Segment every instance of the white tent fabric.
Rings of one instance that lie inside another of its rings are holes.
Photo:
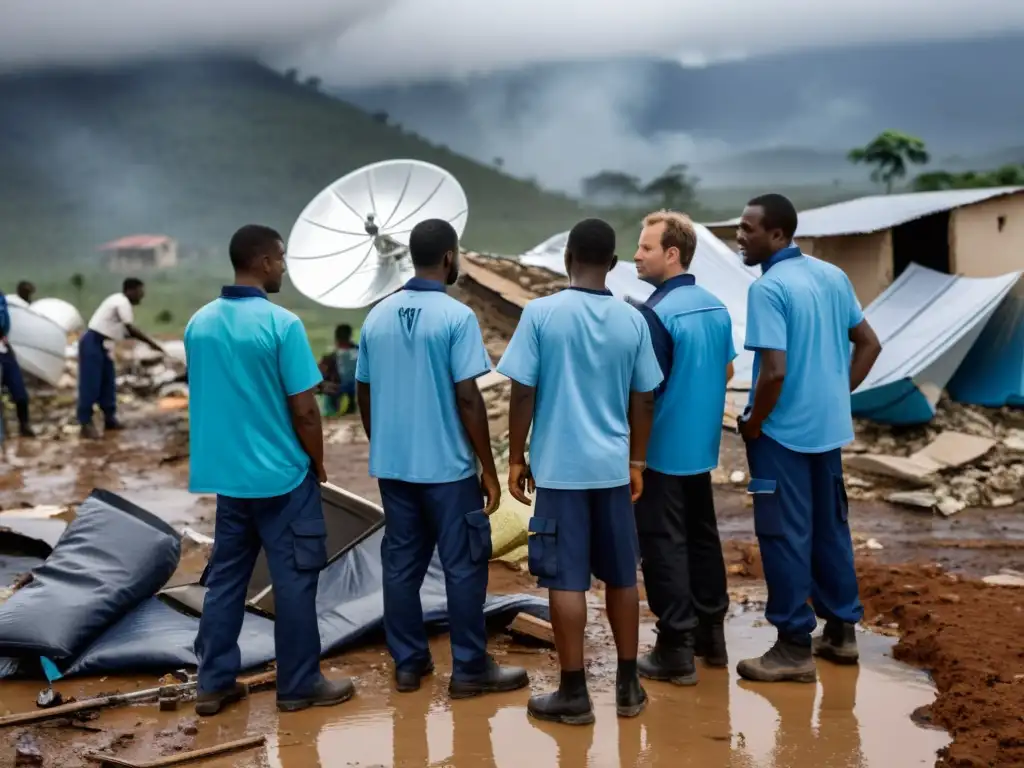
[[[14,303],[9,303],[11,325],[8,340],[22,369],[26,372],[53,386],[58,386],[65,367],[65,353],[67,342],[67,335],[63,328],[52,320],[35,312],[30,308]]]
[[[744,265],[740,257],[702,225],[694,224],[698,237],[698,247],[689,271],[695,276],[699,284],[719,298],[727,308],[731,316],[734,341],[739,356],[734,362],[735,372],[730,389],[749,389],[752,377],[753,354],[743,349],[745,335],[747,291],[758,273]],[[652,286],[638,278],[634,263],[620,260],[609,276],[606,284],[615,296],[642,302],[654,291]],[[564,255],[569,233],[565,232],[550,238],[520,257],[520,262],[526,265],[543,268],[560,275],[565,275]]]
[[[883,350],[868,377],[854,394],[853,407],[855,413],[886,423],[909,424],[926,422],[934,413],[939,397],[997,308],[1019,280],[1021,273],[1017,272],[991,278],[970,278],[941,273],[912,263],[864,312],[882,342]]]
[[[68,302],[57,298],[43,298],[32,303],[30,307],[34,312],[52,320],[64,329],[66,333],[74,333],[83,329],[85,325],[83,318],[75,306]]]

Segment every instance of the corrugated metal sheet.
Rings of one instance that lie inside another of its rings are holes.
[[[103,244],[97,248],[101,251],[106,251],[130,248],[154,248],[169,241],[169,237],[161,235],[131,235]]]
[[[1003,301],[987,324],[948,386],[950,397],[957,402],[991,407],[1024,406],[1024,281],[1020,281],[1015,288]]]
[[[940,273],[912,263],[864,312],[883,344],[882,353],[866,380],[853,395],[853,413],[884,423],[901,424],[925,423],[933,417],[939,397],[998,307],[1020,278],[1019,272],[992,278],[968,278]]]
[[[744,349],[747,290],[759,273],[745,266],[739,256],[703,226],[697,223],[698,247],[689,271],[695,276],[699,284],[719,298],[727,308],[731,316],[734,342],[739,355],[734,362],[735,372],[730,389],[749,389],[752,377],[753,353]],[[639,279],[633,262],[621,260],[606,280],[608,287],[616,296],[642,302],[654,291],[651,285]],[[565,275],[564,254],[569,232],[565,232],[551,238],[520,257],[521,263],[547,269],[557,274]]]
[[[929,215],[978,203],[998,197],[1024,192],[1024,187],[1000,187],[998,188],[972,189],[870,196],[800,212],[796,237],[823,237],[872,233],[885,230]],[[711,227],[737,226],[738,218],[707,224]]]

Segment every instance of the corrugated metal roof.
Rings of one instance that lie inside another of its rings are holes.
[[[881,231],[933,214],[975,204],[998,197],[1024,192],[1024,187],[998,187],[996,188],[971,189],[870,196],[800,212],[796,237],[821,237],[863,234]],[[708,227],[721,227],[736,226],[741,219],[737,218],[704,225]]]
[[[109,242],[99,246],[98,250],[102,251],[106,251],[130,248],[153,248],[170,241],[170,237],[162,235],[133,235],[120,238]]]

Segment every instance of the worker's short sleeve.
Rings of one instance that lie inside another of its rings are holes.
[[[278,358],[280,374],[286,393],[289,397],[308,391],[321,383],[323,378],[311,349],[304,326],[299,318],[293,318],[285,327],[279,342]]]
[[[753,283],[748,290],[745,348],[749,350],[776,350],[785,352],[787,348],[787,335],[785,305],[780,289],[775,283],[761,279]]]
[[[483,341],[482,334],[476,314],[467,312],[453,322],[450,351],[450,372],[453,382],[457,383],[482,376],[491,371],[491,362]]]
[[[631,378],[631,390],[637,392],[652,392],[662,383],[664,376],[652,342],[650,330],[647,322],[643,317],[639,317],[636,325],[640,333],[640,338]]]
[[[370,383],[370,364],[367,346],[368,333],[365,324],[360,334],[355,373],[356,380],[363,383]]]
[[[845,298],[848,305],[848,327],[851,329],[859,325],[864,319],[864,315],[859,301],[857,297],[852,283],[844,273],[843,278],[845,290]]]
[[[540,369],[540,347],[537,314],[533,303],[528,303],[521,314],[520,320],[506,349],[497,366],[498,372],[523,385],[533,387],[537,385]]]
[[[117,320],[119,322],[126,326],[130,325],[134,323],[134,311],[131,302],[128,297],[122,294],[113,309]]]
[[[726,324],[725,322],[726,332],[727,358],[728,362],[733,362],[738,355],[735,347],[731,317],[726,310]]]

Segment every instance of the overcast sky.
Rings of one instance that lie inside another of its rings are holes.
[[[619,0],[293,0],[259,3],[244,0],[100,0],[0,0],[0,67],[7,70],[36,65],[84,63],[195,50],[258,51],[276,61],[286,61],[319,73],[328,84],[351,85],[459,76],[545,61],[639,55],[673,58],[692,64],[731,57],[802,48],[880,41],[932,39],[1024,30],[1024,0]]]

